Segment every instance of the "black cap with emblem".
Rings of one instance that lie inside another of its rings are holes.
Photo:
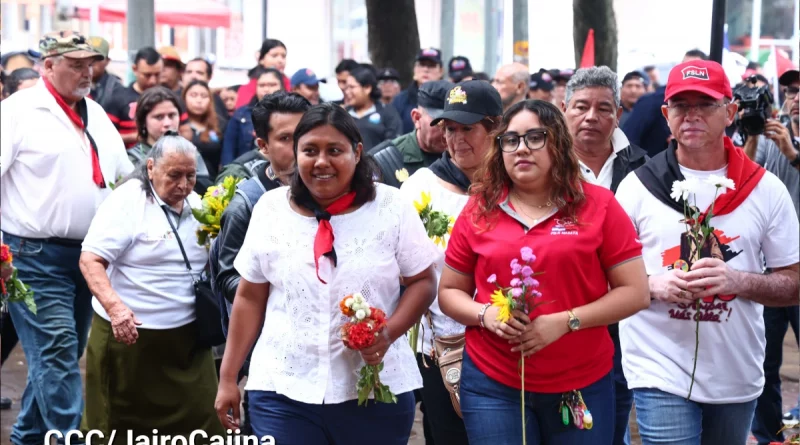
[[[448,93],[455,85],[451,82],[444,80],[430,81],[425,83],[419,87],[417,99],[419,107],[425,108],[434,119],[438,118],[442,114],[445,107],[446,98],[448,97]]]
[[[490,83],[480,80],[470,80],[458,84],[449,91],[445,102],[444,113],[436,119],[431,122],[431,126],[436,125],[442,119],[452,120],[463,125],[473,125],[488,116],[499,116],[503,114],[502,101],[499,93]]]

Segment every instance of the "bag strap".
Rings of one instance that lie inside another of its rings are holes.
[[[166,204],[161,206],[161,207],[169,224],[175,235],[182,254],[187,268],[191,275],[192,269],[184,248],[179,234],[169,215]]]

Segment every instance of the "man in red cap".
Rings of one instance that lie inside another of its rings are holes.
[[[675,66],[669,76],[662,113],[674,137],[669,147],[623,180],[615,196],[636,225],[650,282],[651,307],[619,323],[623,370],[634,397],[640,434],[644,445],[659,443],[744,445],[748,438],[756,402],[764,386],[765,335],[762,314],[764,306],[778,307],[796,304],[800,283],[800,225],[787,189],[779,179],[748,158],[723,132],[738,113],[729,82],[719,63],[697,59]],[[705,240],[698,253],[693,244],[692,219],[705,225]]]

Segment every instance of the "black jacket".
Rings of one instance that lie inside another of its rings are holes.
[[[248,205],[244,197],[237,192],[231,200],[222,215],[220,225],[220,230],[216,242],[218,246],[218,269],[215,279],[215,286],[231,304],[234,299],[240,278],[240,274],[234,267],[233,263],[243,244],[252,213],[252,207]],[[255,176],[260,182],[265,192],[280,187],[281,183],[269,179],[266,174],[266,168],[261,168]]]
[[[364,150],[368,151],[386,140],[390,140],[395,138],[402,134],[402,122],[396,110],[391,106],[384,105],[379,101],[374,103],[376,112],[367,114],[360,118],[354,118],[359,131],[363,139],[363,144]],[[352,109],[348,107],[348,112]]]
[[[647,152],[643,149],[636,145],[632,144],[619,152],[613,163],[611,192],[615,193],[620,183],[629,173],[643,165],[649,158]]]

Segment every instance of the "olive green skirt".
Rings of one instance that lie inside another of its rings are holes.
[[[110,323],[94,313],[88,344],[86,367],[86,398],[81,430],[101,430],[107,439],[113,429],[119,434],[132,430],[134,435],[152,436],[154,428],[161,434],[187,437],[195,430],[205,430],[209,436],[225,432],[217,417],[213,406],[216,397],[218,382],[211,350],[195,348],[195,327],[193,323],[178,328],[163,330],[138,329],[139,337],[133,345],[125,345],[114,338]]]

